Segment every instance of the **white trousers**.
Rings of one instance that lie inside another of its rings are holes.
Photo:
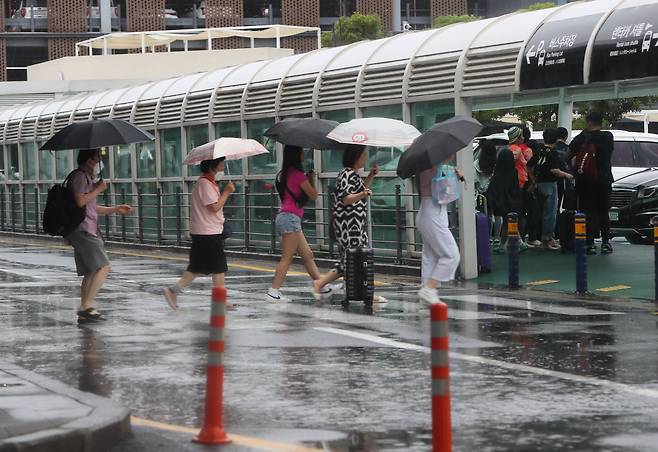
[[[424,286],[429,278],[439,281],[448,281],[452,280],[459,265],[460,259],[459,249],[449,228],[447,205],[435,205],[430,197],[421,199],[420,208],[416,220],[417,227],[422,236],[423,242],[421,273],[421,281]]]

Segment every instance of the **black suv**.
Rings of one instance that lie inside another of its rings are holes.
[[[647,168],[642,171],[620,178],[614,182],[611,200],[611,209],[609,213],[611,224],[611,235],[616,236],[625,236],[630,243],[653,243],[653,228],[651,224],[652,217],[658,215],[658,168]]]

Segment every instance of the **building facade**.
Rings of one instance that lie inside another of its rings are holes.
[[[110,0],[111,31],[144,31],[214,27],[278,24],[320,27],[329,30],[340,17],[357,12],[377,14],[381,17],[385,33],[393,33],[393,0]],[[52,59],[74,55],[74,43],[102,34],[99,0],[0,0],[2,11],[0,18],[3,33],[0,33],[0,81],[25,80],[27,66]],[[435,17],[448,14],[466,14],[468,0],[396,0],[400,2],[401,19],[415,29],[430,28]],[[316,38],[309,35],[284,39],[283,46],[302,52],[316,49]],[[239,37],[213,41],[213,48],[243,48],[245,44]]]

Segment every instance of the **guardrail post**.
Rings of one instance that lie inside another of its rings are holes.
[[[431,333],[431,367],[432,389],[432,452],[451,452],[451,415],[449,381],[450,380],[449,363],[448,322],[448,309],[446,304],[440,302],[430,305]]]
[[[396,236],[396,242],[397,256],[395,262],[397,264],[402,264],[402,232],[401,209],[401,188],[399,184],[396,184],[395,189],[395,214]]]
[[[334,213],[333,206],[333,202],[332,195],[334,187],[330,185],[328,187],[328,200],[327,204],[328,216],[328,247],[329,255],[332,259],[334,256],[334,242],[333,219]]]
[[[39,235],[40,231],[39,225],[40,223],[39,218],[40,208],[39,195],[39,191],[38,186],[35,186],[34,192],[35,206],[35,233]]]
[[[15,222],[16,210],[14,192],[14,187],[12,184],[10,187],[10,191],[11,213],[11,229],[14,234],[16,231],[16,226]]]
[[[143,219],[143,203],[142,194],[141,194],[138,189],[137,193],[138,207],[138,231],[140,243],[144,243]]]
[[[587,276],[586,235],[586,215],[583,213],[577,213],[574,218],[574,233],[576,261],[576,292],[579,294],[585,294],[588,290]]]
[[[121,230],[122,242],[126,243],[126,217],[125,215],[121,215]],[[121,196],[122,204],[126,205],[126,193],[125,189],[121,189]]]
[[[22,207],[21,205],[22,213],[22,232],[27,232],[27,220],[26,216],[27,212],[26,186],[22,185],[20,187],[21,197],[21,201]]]
[[[180,187],[176,187],[176,227],[177,245],[181,247],[182,239],[181,241],[182,235],[182,211],[181,200],[182,192]]]
[[[0,189],[0,226],[3,231],[5,230],[5,210],[6,212],[5,206],[6,186],[5,186]]]
[[[106,240],[110,240],[110,224],[111,218],[109,215],[105,215],[105,234]],[[109,186],[104,192],[104,202],[106,207],[109,207],[110,203],[110,201]]]
[[[652,219],[653,232],[654,242],[654,265],[655,281],[654,294],[655,314],[658,315],[658,216],[654,216]]]
[[[205,444],[225,444],[231,442],[222,426],[223,378],[224,374],[223,357],[225,347],[224,336],[224,331],[226,319],[226,289],[220,285],[212,288],[212,296],[208,354],[207,375],[204,425],[194,442]]]
[[[244,184],[244,245],[244,251],[248,250],[250,243],[250,229],[249,198],[249,194],[250,190],[248,184]]]
[[[156,213],[157,221],[157,243],[160,244],[162,243],[162,192],[161,188],[157,188],[156,193],[157,198],[156,199],[156,203],[157,215]]]
[[[270,250],[270,254],[274,254],[276,247],[276,234],[275,215],[274,211],[275,203],[275,189],[274,184],[270,189],[270,218],[272,219],[271,226],[271,237]]]
[[[518,214],[513,212],[508,214],[507,219],[508,235],[507,239],[508,259],[508,288],[513,289],[519,289],[519,241],[520,241],[518,225]]]

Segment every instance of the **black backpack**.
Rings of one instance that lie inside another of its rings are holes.
[[[79,226],[85,218],[86,212],[86,207],[79,207],[76,202],[73,192],[68,188],[67,183],[71,175],[77,170],[73,170],[65,179],[61,184],[56,184],[51,187],[48,192],[46,204],[43,215],[43,230],[50,235],[55,236],[67,236]]]

